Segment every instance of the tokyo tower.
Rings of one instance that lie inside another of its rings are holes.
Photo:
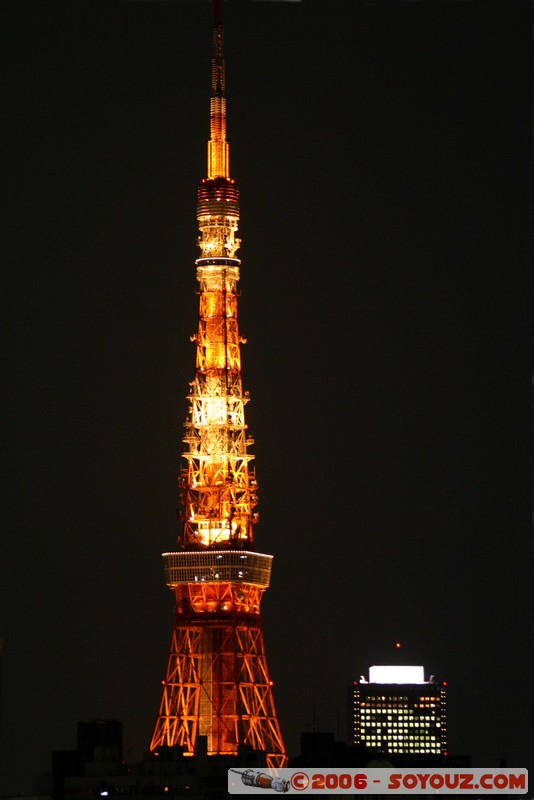
[[[206,737],[208,755],[236,755],[242,743],[265,752],[268,766],[283,767],[287,760],[275,708],[267,666],[260,616],[260,601],[270,582],[272,556],[252,551],[257,487],[244,412],[249,392],[243,392],[237,306],[240,260],[235,256],[241,242],[236,236],[239,218],[239,190],[229,173],[229,147],[226,137],[225,67],[223,51],[222,0],[214,0],[214,28],[207,175],[198,188],[197,218],[200,232],[196,274],[199,285],[199,320],[196,335],[196,371],[188,396],[190,405],[185,427],[183,463],[180,480],[183,527],[179,536],[179,550],[163,554],[166,582],[175,597],[174,624],[160,707],[150,745],[151,752],[163,745],[182,747],[185,755],[195,754],[198,736]]]

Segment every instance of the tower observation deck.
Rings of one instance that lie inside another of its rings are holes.
[[[285,766],[286,754],[276,714],[266,660],[260,616],[260,600],[270,581],[272,556],[253,551],[253,527],[256,520],[257,484],[248,447],[254,442],[248,435],[244,409],[249,397],[242,387],[237,295],[241,261],[235,256],[238,249],[239,191],[229,171],[229,147],[226,137],[226,107],[221,0],[214,0],[214,26],[207,175],[198,188],[197,205],[200,256],[195,263],[199,290],[199,320],[196,335],[196,370],[188,396],[190,407],[185,425],[183,466],[179,480],[182,522],[177,551],[163,554],[166,582],[175,597],[174,624],[160,707],[150,745],[151,752],[163,745],[180,745],[187,756],[196,753],[198,736],[206,737],[208,755],[236,755],[239,746],[245,744],[265,752],[267,766]]]

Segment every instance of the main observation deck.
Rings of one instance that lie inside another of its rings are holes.
[[[269,586],[272,566],[272,556],[243,550],[201,550],[195,551],[168,552],[163,554],[166,585],[173,590],[183,584],[232,583],[248,584],[265,589]]]

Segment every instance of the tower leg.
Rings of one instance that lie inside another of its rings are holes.
[[[207,738],[208,755],[237,755],[238,746],[243,744],[265,752],[268,766],[284,766],[287,760],[273,701],[272,683],[269,679],[262,632],[258,619],[240,619],[235,615],[226,619],[218,619],[186,621],[178,614],[173,634],[159,712],[150,746],[152,752],[162,745],[180,745],[186,755],[194,755],[199,734]]]

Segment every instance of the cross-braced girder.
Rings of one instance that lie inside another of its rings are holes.
[[[195,336],[197,355],[196,361],[197,369],[188,398],[191,404],[185,426],[183,458],[186,464],[180,479],[183,527],[181,542],[183,547],[213,547],[228,543],[231,547],[236,541],[253,542],[253,526],[256,521],[257,483],[250,463],[255,457],[247,451],[253,440],[247,433],[245,406],[249,397],[242,391],[241,375],[240,338],[237,317],[237,283],[239,279],[239,261],[220,251],[220,236],[212,240],[210,251],[213,257],[200,259],[197,263],[197,276],[200,286],[198,331]],[[204,244],[214,224],[211,215],[198,215]],[[216,199],[210,200],[209,186],[202,187],[204,202],[224,199],[224,185],[219,180]],[[231,187],[230,195],[233,199],[238,187]],[[226,225],[229,218],[220,218]],[[232,220],[237,224],[238,215]]]
[[[239,334],[237,312],[237,283],[239,279],[239,261],[224,257],[217,251],[217,239],[212,242],[213,257],[197,261],[197,276],[200,286],[198,331],[195,336],[197,356],[196,361],[197,370],[188,397],[190,405],[183,441],[186,446],[183,455],[186,465],[180,480],[183,526],[182,542],[183,547],[212,547],[238,540],[253,542],[253,526],[256,521],[257,485],[250,463],[254,456],[247,451],[253,440],[247,433],[244,410],[248,397],[242,390],[240,347],[242,340]],[[215,224],[210,216],[208,228],[204,228],[204,218],[198,217],[204,240]]]
[[[177,586],[175,622],[160,708],[150,747],[152,751],[161,745],[181,745],[185,754],[194,755],[197,735],[207,736],[209,754],[237,754],[238,745],[246,744],[267,754],[270,763],[279,765],[285,758],[285,751],[276,715],[272,693],[272,682],[269,678],[259,614],[259,604],[263,588],[251,585],[224,582]],[[248,613],[237,613],[235,599],[239,596],[247,603]]]

